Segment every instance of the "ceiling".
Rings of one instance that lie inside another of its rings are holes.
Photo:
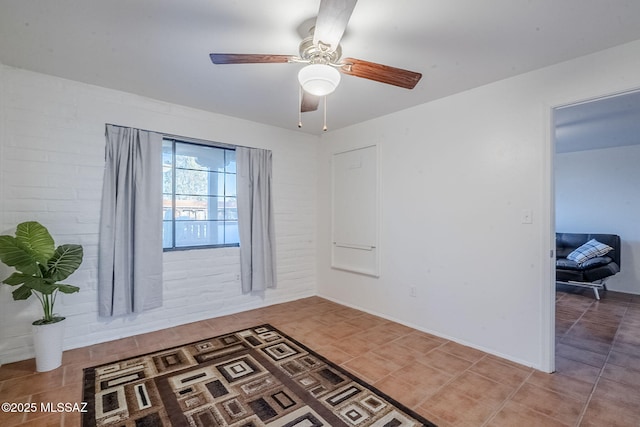
[[[555,147],[557,153],[563,153],[599,149],[635,145],[640,144],[640,91],[634,91],[554,109],[555,137]]]
[[[285,128],[297,129],[299,108],[297,74],[301,64],[212,65],[208,53],[255,53],[296,55],[300,41],[312,25],[320,0],[185,0],[0,0],[0,63],[26,69]],[[424,76],[413,91],[345,75],[337,91],[328,97],[327,119],[329,130],[341,128],[498,80],[621,44],[640,39],[640,2],[635,0],[399,0],[360,0],[356,6],[342,41],[343,55],[420,72]],[[314,134],[322,133],[322,109],[304,114],[302,131]]]

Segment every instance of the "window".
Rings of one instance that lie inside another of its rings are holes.
[[[198,144],[165,138],[163,142],[163,248],[167,250],[200,247],[239,246],[236,194],[236,169],[235,150],[231,149]]]

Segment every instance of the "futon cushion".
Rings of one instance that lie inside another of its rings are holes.
[[[613,248],[605,244],[600,242],[595,239],[591,239],[570,253],[567,257],[568,260],[581,264],[593,258],[600,257],[605,255],[613,249]]]
[[[612,258],[605,256],[603,257],[595,257],[588,260],[582,263],[578,263],[575,261],[564,258],[559,258],[556,262],[556,266],[558,269],[562,269],[580,271],[588,269],[606,265],[612,262]]]

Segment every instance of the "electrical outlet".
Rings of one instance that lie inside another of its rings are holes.
[[[410,296],[412,297],[416,297],[417,295],[417,288],[415,286],[411,286],[410,289]]]

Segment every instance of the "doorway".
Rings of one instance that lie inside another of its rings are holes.
[[[640,170],[637,166],[640,161],[640,89],[598,98],[557,107],[552,109],[552,166],[552,224],[555,232],[619,234],[622,240],[621,261],[621,271],[610,279],[607,285],[608,289],[618,292],[640,295],[640,219],[636,216],[640,209]],[[554,308],[554,332],[562,336],[572,313],[562,313],[563,306]],[[592,304],[593,292],[584,290],[584,304]]]

